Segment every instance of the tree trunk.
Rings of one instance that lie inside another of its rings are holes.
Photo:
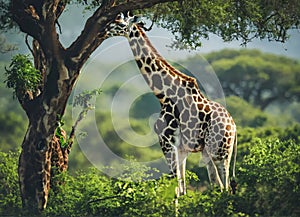
[[[71,147],[69,146],[62,148],[60,143],[60,139],[55,136],[56,129],[61,116],[63,116],[67,100],[70,94],[70,90],[65,92],[65,88],[60,88],[65,85],[61,85],[59,89],[58,95],[50,100],[50,105],[43,100],[38,100],[39,104],[35,104],[37,109],[32,110],[28,116],[29,120],[29,125],[24,139],[22,145],[22,151],[20,156],[18,169],[20,185],[23,207],[30,210],[38,208],[39,210],[43,210],[46,207],[48,195],[50,187],[51,177],[53,174],[53,169],[57,168],[60,171],[65,171],[68,166],[68,156]],[[65,132],[61,129],[61,133],[65,141],[67,141]]]
[[[51,178],[56,171],[62,172],[67,170],[68,166],[68,156],[70,147],[61,148],[60,140],[50,133],[52,131],[42,132],[46,129],[41,120],[49,118],[49,116],[45,115],[43,117],[29,124],[22,146],[22,151],[19,160],[19,165],[18,169],[22,202],[24,207],[29,210],[36,210],[37,206],[41,210],[46,207],[49,190],[51,185]],[[66,135],[63,130],[63,135],[66,140]]]
[[[56,130],[60,121],[64,114],[67,102],[72,90],[74,83],[77,78],[79,73],[73,73],[74,75],[71,80],[68,76],[70,72],[64,63],[63,58],[64,50],[60,50],[51,56],[46,56],[45,51],[41,49],[40,43],[36,40],[33,40],[32,50],[35,66],[43,76],[43,80],[36,95],[29,94],[31,97],[19,100],[29,119],[29,125],[22,144],[22,151],[19,160],[18,170],[20,187],[23,207],[28,211],[37,210],[44,210],[47,204],[48,196],[51,185],[51,178],[57,171],[61,172],[66,170],[68,166],[68,156],[71,147],[71,143],[63,149],[60,143],[60,138],[56,138]],[[67,141],[66,133],[60,128],[61,136]]]
[[[50,188],[51,166],[52,149],[52,145],[49,141],[50,136],[47,138],[45,138],[37,127],[37,123],[30,123],[25,137],[22,146],[22,151],[19,160],[18,170],[20,186],[23,207],[29,210],[36,210],[37,206],[40,210],[45,208],[47,202],[48,192]]]

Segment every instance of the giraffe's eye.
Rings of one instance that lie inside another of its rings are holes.
[[[116,20],[120,20],[122,18],[120,14],[118,16],[117,14]]]

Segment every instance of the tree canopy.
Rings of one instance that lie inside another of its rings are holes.
[[[210,37],[208,33],[213,33],[222,37],[225,41],[240,40],[245,44],[256,38],[266,38],[271,41],[285,42],[289,37],[288,30],[294,28],[300,29],[300,2],[296,0],[284,1],[286,0],[256,0],[252,1],[244,0],[222,0],[212,1],[206,0],[202,1],[196,0],[177,0],[137,1],[113,0],[67,0],[65,1],[58,1],[57,8],[62,7],[56,13],[57,23],[60,15],[67,6],[73,4],[78,4],[85,5],[86,9],[94,11],[93,18],[86,23],[94,26],[100,8],[109,5],[115,5],[116,13],[128,10],[140,9],[152,7],[141,12],[146,15],[163,27],[171,31],[176,37],[177,41],[175,44],[181,47],[187,47],[194,48],[201,45],[201,39]],[[27,15],[23,13],[23,18],[27,18],[28,24],[25,24],[25,20],[17,20],[22,17],[16,15],[20,9],[14,7],[18,5],[16,1],[2,0],[0,12],[0,23],[1,29],[8,29],[14,27],[17,22],[22,31],[32,34],[39,30],[32,27],[36,26],[34,19],[41,15],[38,9],[42,5],[37,5],[35,1],[23,1],[24,7],[27,8]],[[25,26],[31,27],[33,30],[26,29]]]
[[[290,59],[282,56],[278,56],[271,54],[264,54],[257,50],[243,50],[239,51],[233,50],[224,50],[219,52],[210,54],[206,56],[219,78],[225,93],[228,95],[234,95],[239,96],[245,100],[263,109],[275,102],[278,103],[290,102],[294,100],[299,101],[300,91],[299,87],[300,79],[300,62],[296,60]]]
[[[263,0],[256,0],[252,1],[242,0],[222,0],[212,1],[206,0],[202,1],[196,0],[183,0],[173,3],[169,3],[162,5],[157,5],[151,10],[153,17],[159,20],[160,26],[166,28],[176,35],[176,39],[181,43],[190,47],[195,47],[201,45],[201,38],[208,38],[210,32],[221,36],[225,41],[240,40],[245,44],[255,38],[266,38],[273,41],[285,42],[289,37],[287,31],[291,28],[300,28],[300,2],[296,0],[289,1],[281,0],[273,0],[269,1]]]

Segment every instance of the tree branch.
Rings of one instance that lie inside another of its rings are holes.
[[[113,21],[118,14],[126,11],[147,8],[159,3],[172,2],[178,0],[152,0],[144,1],[146,0],[127,1],[123,3],[115,5],[114,1],[109,0],[102,4],[87,21],[85,26],[81,34],[70,46],[67,50],[67,56],[69,59],[69,67],[73,67],[74,71],[78,71],[86,61],[91,54],[102,42],[105,38],[105,29],[108,24]]]
[[[31,36],[39,42],[42,47],[46,56],[49,50],[49,54],[53,53],[52,49],[57,49],[58,47],[63,48],[57,37],[55,26],[59,17],[63,12],[65,7],[66,1],[62,0],[26,1],[12,0],[12,4],[11,11],[14,20],[19,26],[21,31]]]
[[[40,19],[40,17],[35,6],[31,4],[30,5],[20,1],[16,0],[12,0],[12,3],[11,12],[13,15],[13,20],[17,23],[20,28],[21,31],[28,34],[34,38],[39,39],[41,38],[39,33],[41,32]]]

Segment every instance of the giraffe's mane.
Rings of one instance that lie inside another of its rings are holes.
[[[187,81],[192,82],[194,83],[195,87],[199,88],[195,78],[187,75],[181,72],[174,67],[169,63],[167,62],[165,58],[160,55],[160,54],[154,47],[145,33],[140,26],[136,25],[137,28],[140,33],[144,39],[144,40],[148,47],[149,46],[155,55],[161,62],[163,64],[168,68],[169,68],[171,72]]]

